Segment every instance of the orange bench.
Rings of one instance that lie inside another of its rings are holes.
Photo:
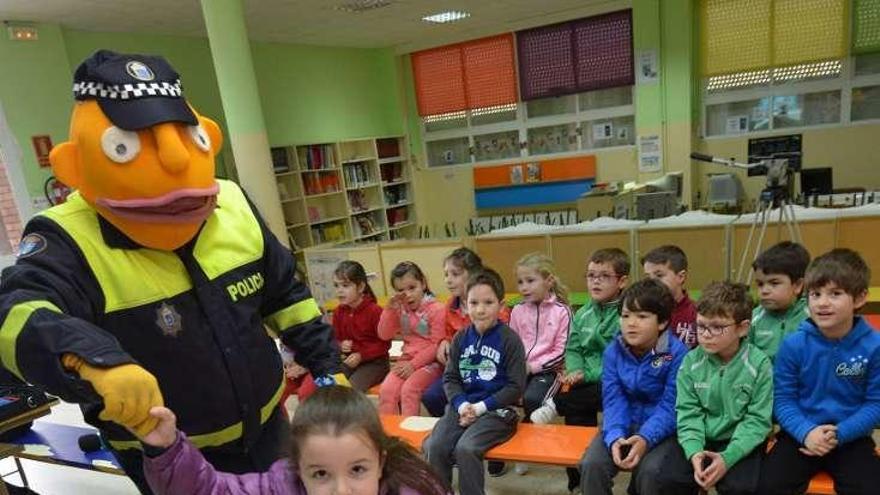
[[[520,423],[514,436],[508,441],[489,450],[486,455],[486,459],[577,467],[583,454],[597,433],[597,428],[553,424],[543,425]],[[414,431],[400,426],[406,418],[402,416],[380,415],[382,423],[387,434],[401,438],[417,449],[421,448],[422,443],[431,430]]]

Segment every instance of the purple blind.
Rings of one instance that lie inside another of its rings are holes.
[[[632,19],[630,9],[575,21],[573,26],[576,66],[576,76],[578,92],[628,85],[634,84],[634,70],[632,40]]]
[[[527,100],[632,84],[634,80],[632,45],[632,24],[631,9],[568,22],[526,30],[517,33],[517,41],[521,98]]]

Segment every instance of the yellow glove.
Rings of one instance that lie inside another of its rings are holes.
[[[163,398],[155,377],[141,366],[134,364],[127,364],[106,368],[95,367],[88,364],[81,358],[73,354],[65,354],[62,358],[62,364],[68,370],[78,373],[82,379],[90,382],[98,394],[103,398],[104,408],[98,417],[103,420],[115,422],[129,429],[137,436],[142,438],[157,426],[159,420],[149,414],[151,407],[164,406]]]
[[[344,373],[338,373],[333,375],[333,377],[337,385],[351,388],[351,385]]]

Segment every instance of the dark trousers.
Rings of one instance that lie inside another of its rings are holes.
[[[524,422],[530,422],[529,417],[534,410],[542,406],[544,401],[551,396],[551,389],[555,389],[558,384],[556,384],[557,376],[556,372],[551,371],[534,374],[527,377],[527,381],[523,397],[523,406],[525,413],[525,417]]]
[[[758,488],[765,448],[764,442],[732,466],[728,466],[727,474],[714,486],[719,495],[751,495],[759,493]],[[694,471],[691,461],[685,458],[684,451],[677,444],[667,457],[663,468],[657,476],[657,482],[660,486],[659,493],[663,495],[696,495],[700,489],[694,478]],[[723,451],[728,442],[707,442],[706,450],[717,452]]]
[[[614,462],[610,451],[606,446],[600,431],[594,438],[581,460],[579,466],[581,474],[583,478],[579,484],[584,495],[612,495],[613,481],[620,469]],[[666,439],[647,452],[632,472],[628,489],[628,493],[638,495],[658,495],[659,491],[659,486],[656,481],[659,474],[665,467],[666,460],[678,447],[676,438],[673,436]]]
[[[513,409],[507,408],[486,412],[468,427],[460,427],[458,413],[448,406],[445,413],[437,423],[429,437],[425,439],[422,447],[428,462],[434,470],[446,483],[451,484],[453,463],[457,464],[459,471],[459,494],[464,495],[481,495],[485,493],[483,460],[486,452],[493,447],[508,440],[514,435],[519,417]]]
[[[564,417],[565,425],[588,426],[598,426],[598,412],[602,409],[601,388],[600,383],[580,383],[573,386],[566,392],[559,392],[554,399],[558,414]],[[570,467],[566,469],[568,480],[568,486],[571,491],[580,485],[580,470]]]
[[[366,362],[362,363],[357,367],[353,369],[343,364],[343,371],[345,375],[349,380],[353,388],[361,392],[365,392],[374,385],[380,384],[388,373],[390,368],[388,358],[379,358]]]
[[[441,376],[424,391],[422,395],[422,403],[430,415],[434,417],[438,417],[443,416],[445,408],[447,404],[447,400],[443,386],[443,377]]]
[[[256,444],[245,453],[240,450],[236,452],[228,446],[201,449],[202,453],[211,465],[219,471],[234,473],[238,474],[257,471],[266,471],[277,460],[288,455],[287,451],[289,431],[285,415],[281,412],[280,407],[276,409],[265,423]],[[143,455],[140,450],[130,449],[120,451],[110,448],[122,468],[143,495],[153,495],[152,491],[148,485],[143,472]]]
[[[759,492],[763,495],[784,495],[804,492],[811,478],[819,471],[827,471],[834,481],[835,491],[838,495],[864,495],[880,493],[880,458],[875,453],[875,444],[871,437],[864,437],[837,447],[825,456],[815,457],[803,454],[799,450],[802,445],[785,432],[779,432],[777,443],[767,457],[762,471]]]

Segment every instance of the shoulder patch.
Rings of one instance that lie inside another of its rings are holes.
[[[22,238],[19,244],[19,250],[17,258],[22,259],[39,253],[45,250],[48,244],[46,239],[41,234],[31,233]]]

